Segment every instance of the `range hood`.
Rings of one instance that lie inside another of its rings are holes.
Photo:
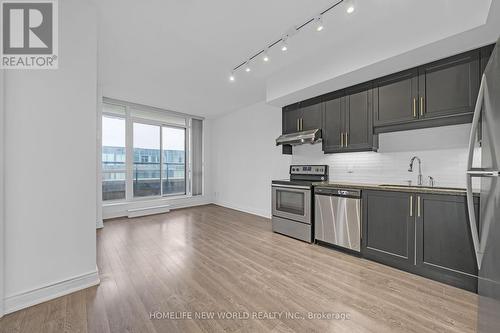
[[[322,138],[321,133],[321,129],[315,129],[293,133],[288,134],[284,134],[280,136],[276,139],[276,145],[299,145],[307,143],[312,144],[319,142],[321,142]]]

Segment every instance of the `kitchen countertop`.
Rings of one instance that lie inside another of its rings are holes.
[[[416,186],[413,185],[411,186],[400,184],[378,184],[360,183],[338,182],[329,181],[327,182],[317,182],[313,183],[313,186],[321,186],[356,189],[367,190],[396,191],[394,192],[407,192],[427,194],[435,194],[458,195],[466,195],[466,188],[438,187]],[[479,197],[479,193],[475,192],[474,195]]]

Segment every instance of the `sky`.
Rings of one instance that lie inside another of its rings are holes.
[[[125,147],[125,121],[126,120],[108,117],[103,117],[102,130],[102,138],[103,146]],[[133,131],[134,141],[134,148],[155,149],[160,149],[160,127],[158,126],[136,123],[135,122]],[[185,142],[184,137],[185,129],[167,127],[163,127],[163,150],[184,150]]]

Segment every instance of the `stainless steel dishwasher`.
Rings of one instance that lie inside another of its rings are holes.
[[[314,190],[315,204],[315,215],[314,220],[315,240],[341,247],[358,252],[360,252],[361,234],[361,190],[317,186]]]

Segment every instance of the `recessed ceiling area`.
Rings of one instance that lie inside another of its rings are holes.
[[[284,34],[295,25],[303,23],[336,2],[329,0],[308,1],[302,0],[249,1],[219,0],[216,7],[212,2],[197,0],[140,2],[127,0],[107,0],[96,2],[100,21],[100,61],[101,83],[104,96],[207,117],[214,117],[265,100],[278,99],[293,92],[382,60],[472,29],[485,24],[492,0],[406,0],[402,1],[380,0],[357,0],[355,13],[348,14],[342,5],[328,12],[323,18],[325,28],[318,33],[312,24],[290,38],[288,52],[281,52],[277,46],[269,51],[269,61],[265,63],[259,58],[250,64],[252,72],[236,71],[234,83],[228,80],[231,69]]]

